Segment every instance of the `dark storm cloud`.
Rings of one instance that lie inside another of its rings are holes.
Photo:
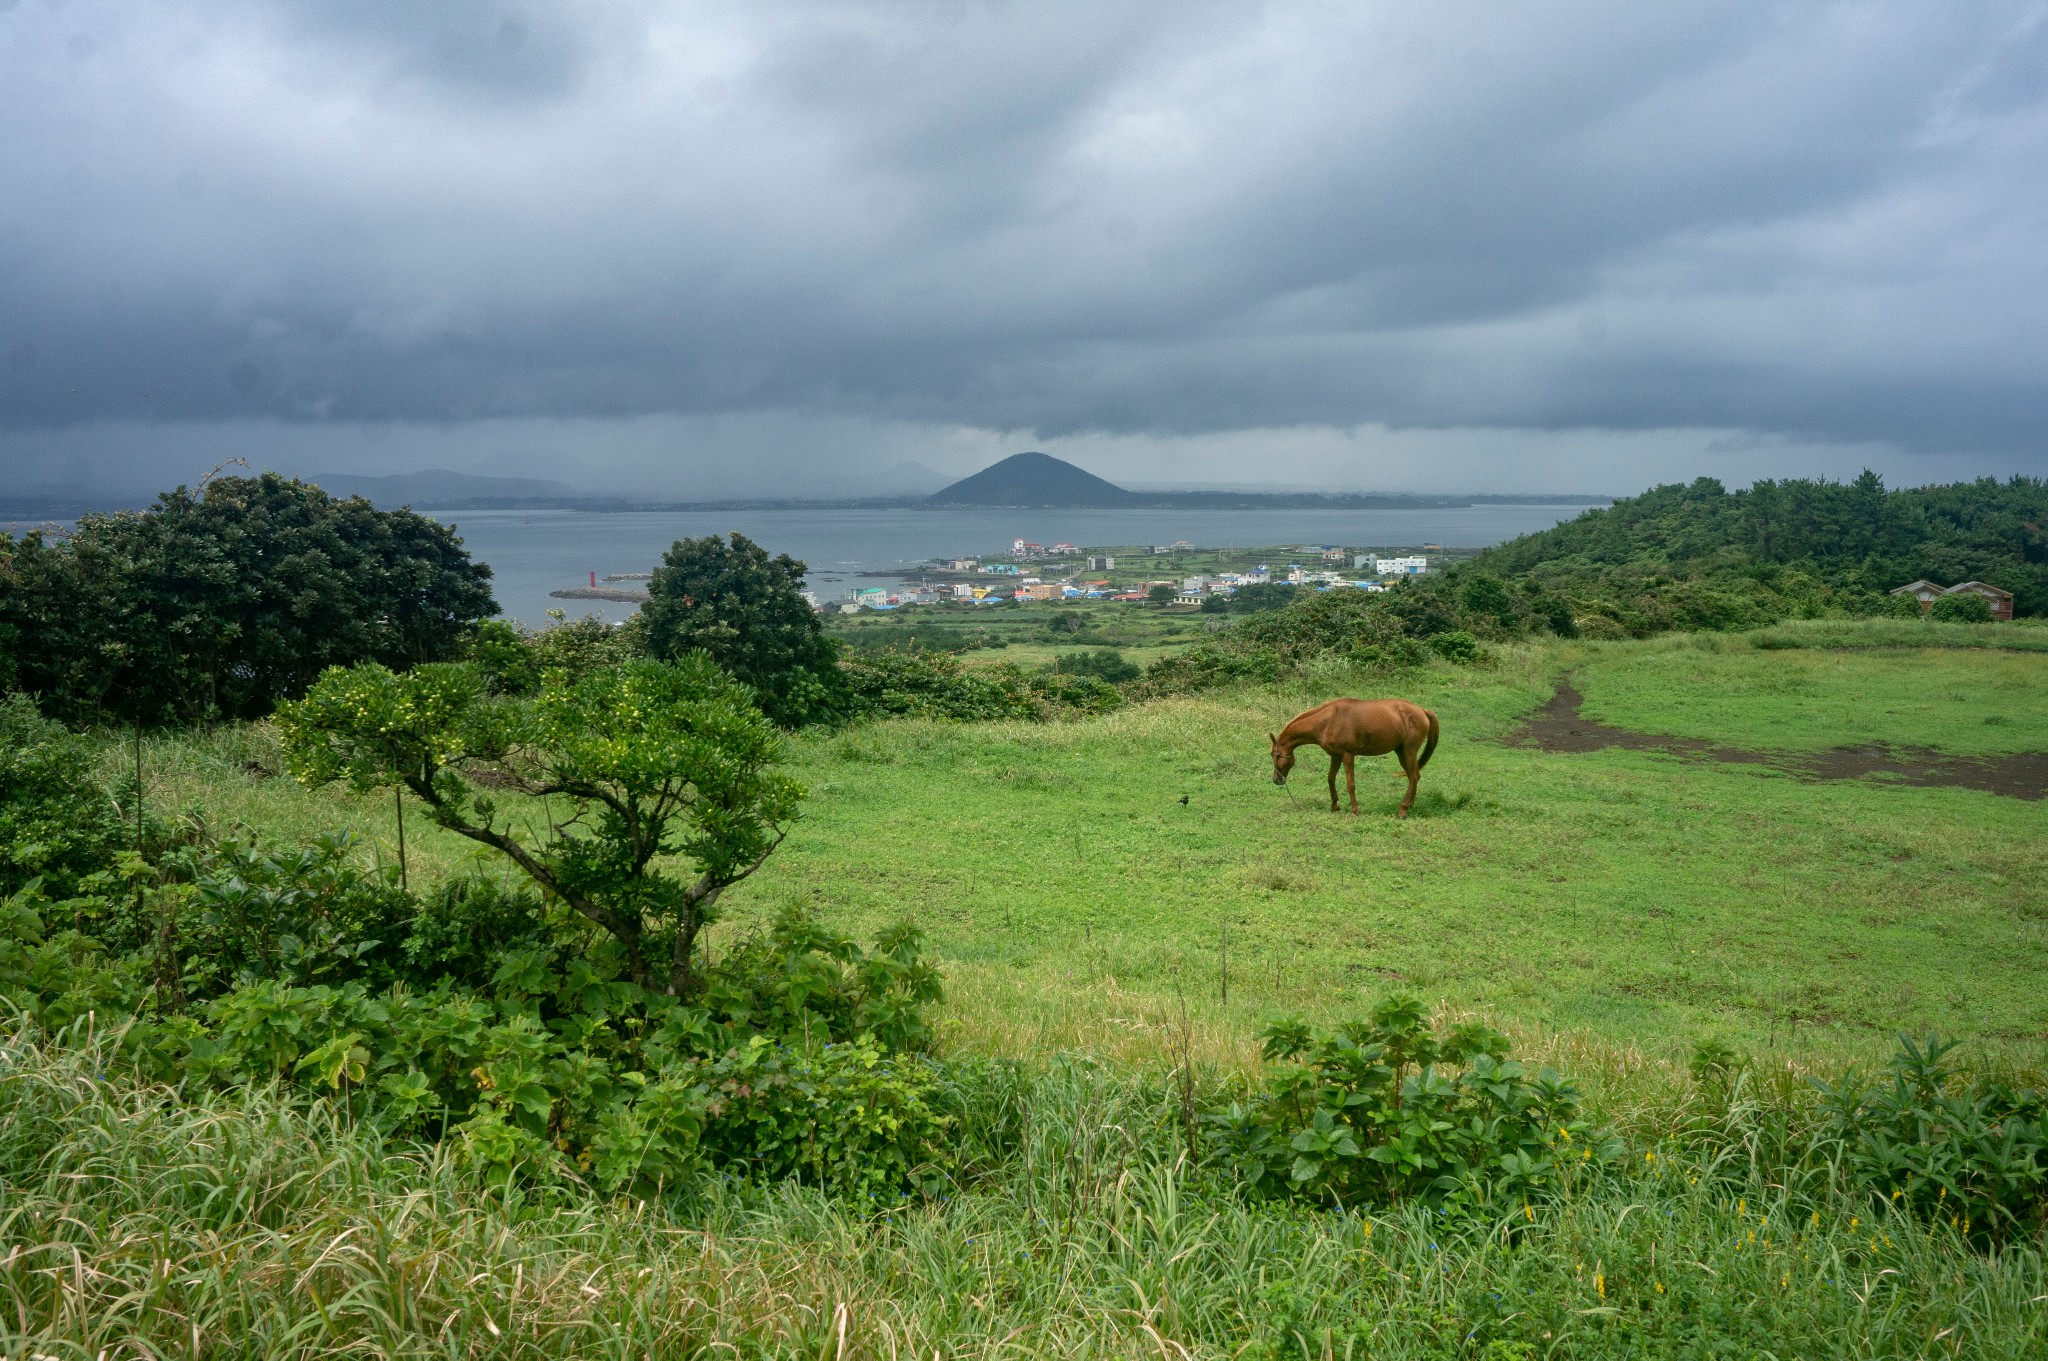
[[[884,3],[858,4],[221,3],[0,3],[0,423],[19,431],[96,421],[446,422],[769,411],[1058,435],[1213,432],[1298,425],[1745,430],[1932,450],[1980,449],[2039,469],[2048,420],[2048,20],[2039,4],[1356,5]]]

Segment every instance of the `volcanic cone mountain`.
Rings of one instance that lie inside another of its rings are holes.
[[[1140,500],[1135,494],[1062,460],[1039,452],[1024,452],[1009,457],[930,496],[929,504],[942,504],[1017,507],[1123,507]]]

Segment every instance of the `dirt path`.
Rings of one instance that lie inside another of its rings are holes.
[[[1581,753],[1613,748],[1660,751],[1695,760],[1767,766],[1806,780],[1858,779],[1873,775],[1911,786],[1970,788],[2030,800],[2048,798],[2048,752],[1991,757],[1962,757],[1921,748],[1841,747],[1819,752],[1765,751],[1727,747],[1703,739],[1643,733],[1611,726],[1580,716],[1582,697],[1566,676],[1551,700],[1528,719],[1512,740],[1553,753]]]

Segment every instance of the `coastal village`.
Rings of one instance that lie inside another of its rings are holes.
[[[937,559],[918,571],[918,579],[893,586],[858,586],[839,598],[808,597],[822,611],[849,614],[931,604],[989,604],[1088,600],[1171,602],[1197,605],[1210,597],[1228,597],[1245,587],[1282,583],[1314,589],[1349,588],[1383,592],[1397,578],[1424,574],[1445,560],[1441,544],[1391,554],[1324,544],[1241,552],[1201,548],[1185,539],[1164,545],[1085,549],[1064,541],[1048,545],[1017,538],[1005,554]]]

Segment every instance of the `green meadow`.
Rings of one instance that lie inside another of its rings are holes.
[[[1515,742],[1518,725],[1570,673],[1592,718],[1637,729],[1789,751],[1881,741],[1970,755],[2048,749],[2048,655],[1954,649],[1795,650],[1686,639],[1501,648],[1489,664],[1373,678],[1334,673],[1294,690],[1253,689],[1151,703],[1085,721],[1040,726],[897,721],[792,741],[788,762],[810,791],[801,823],[764,871],[729,895],[715,950],[797,898],[856,933],[908,916],[926,929],[950,976],[949,1019],[963,1041],[1002,1052],[1148,1053],[1168,1012],[1185,1003],[1216,1051],[1248,1058],[1258,1025],[1281,1012],[1336,1018],[1397,987],[1528,1036],[1568,1036],[1671,1058],[1704,1036],[1818,1058],[1882,1051],[1897,1030],[1935,1028],[2038,1063],[2048,1023],[2048,806],[1973,790],[1803,779],[1766,766],[1714,764],[1651,751],[1550,754]],[[157,801],[288,840],[345,823],[372,837],[372,854],[395,854],[392,801],[292,786],[262,726],[148,743],[144,759]],[[1329,813],[1321,759],[1309,752],[1285,789],[1272,784],[1265,737],[1293,713],[1334,693],[1400,693],[1438,712],[1445,732],[1409,821],[1392,817],[1402,787],[1390,757],[1359,764],[1361,818]],[[414,877],[503,870],[414,815],[409,835]]]
[[[1866,647],[1834,625],[1758,647],[1745,637],[1499,647],[1488,663],[1216,693],[1044,726],[889,722],[791,740],[788,763],[810,790],[802,821],[765,870],[728,896],[710,948],[723,952],[793,900],[858,935],[905,916],[922,925],[946,974],[945,1049],[1018,1059],[1002,1158],[973,1154],[954,1189],[876,1213],[798,1186],[717,1179],[672,1199],[603,1198],[583,1187],[485,1187],[451,1146],[389,1142],[337,1102],[266,1090],[186,1094],[110,1080],[104,1041],[0,1045],[0,1170],[7,1235],[30,1255],[0,1271],[0,1351],[9,1356],[1038,1357],[1212,1358],[2037,1357],[2048,1353],[2048,1267],[2034,1231],[1988,1247],[1969,1227],[1837,1190],[1807,1078],[1883,1061],[1900,1029],[1956,1035],[1969,1072],[2039,1080],[2048,1062],[2048,805],[1970,790],[1831,780],[1637,749],[1550,755],[1515,739],[1568,674],[1602,722],[1783,751],[1879,741],[1973,755],[2038,750],[2048,655],[1976,648]],[[1424,997],[1441,1019],[1483,1018],[1576,1079],[1623,1151],[1613,1168],[1454,1225],[1419,1199],[1342,1211],[1245,1199],[1192,1168],[1181,1153],[1179,1092],[1227,1093],[1259,1074],[1258,1031],[1275,1016],[1354,1019],[1394,989]],[[349,825],[386,864],[396,847],[393,798],[295,787],[264,724],[146,740],[142,760],[154,803],[286,844]],[[1389,760],[1361,764],[1361,817],[1330,813],[1315,761],[1272,783],[1265,734],[1311,702],[1345,693],[1400,693],[1437,711],[1445,733],[1407,822]],[[406,827],[411,880],[505,871],[413,811]],[[1738,1067],[1689,1070],[1709,1039]],[[102,760],[117,775],[134,753],[110,738]]]

